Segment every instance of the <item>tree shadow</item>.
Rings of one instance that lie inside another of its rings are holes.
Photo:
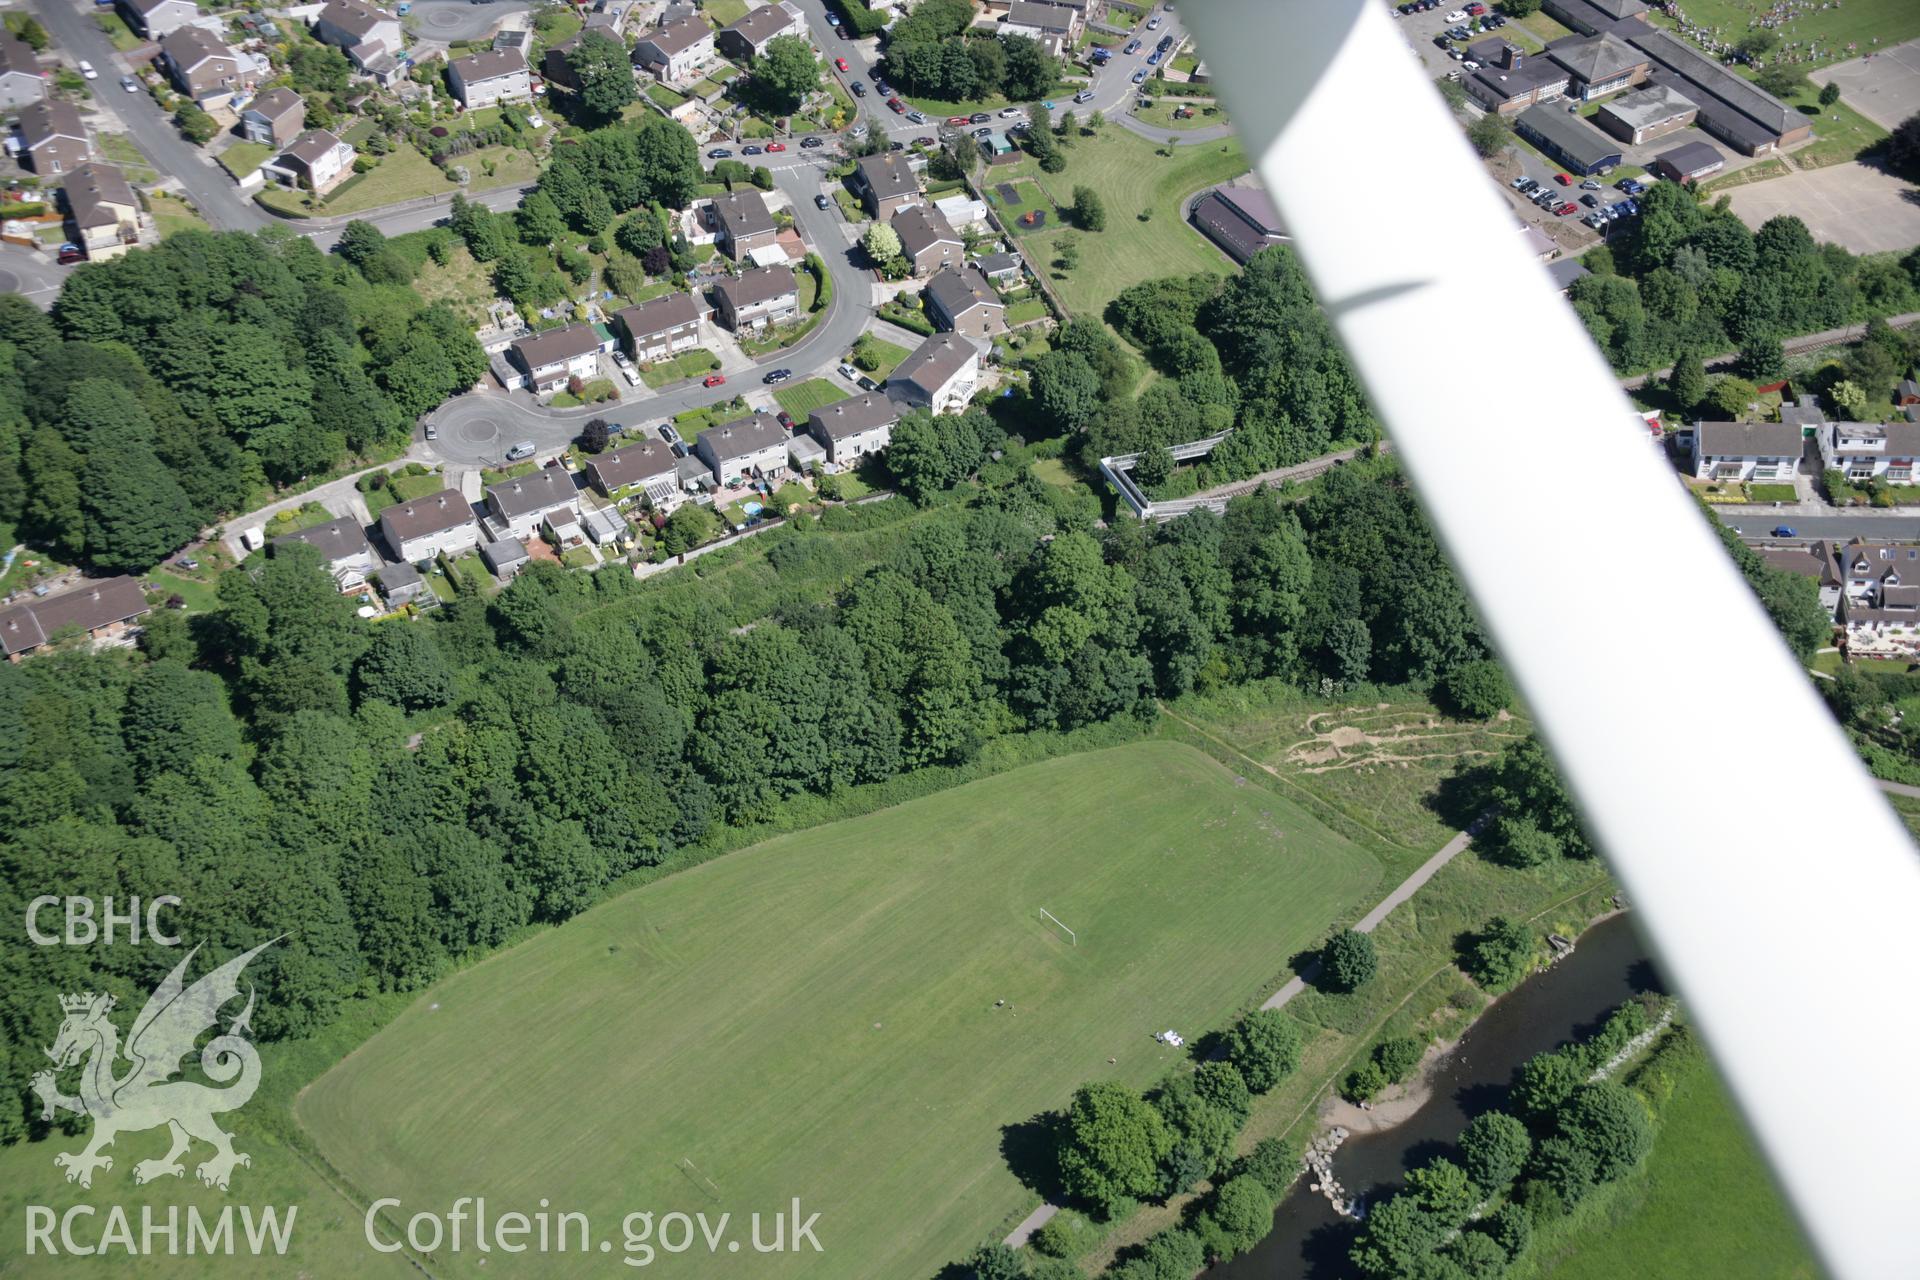
[[[1491,1111],[1504,1109],[1509,1099],[1509,1087],[1489,1082],[1465,1083],[1452,1094],[1455,1105],[1471,1119]]]
[[[1409,1144],[1401,1153],[1401,1168],[1409,1172],[1442,1157],[1451,1158],[1455,1155],[1454,1143],[1435,1138],[1428,1138]]]
[[[1000,1152],[1008,1168],[1023,1185],[1050,1203],[1065,1203],[1066,1197],[1058,1163],[1058,1150],[1062,1139],[1063,1117],[1058,1112],[1041,1112],[1023,1121],[1002,1126]]]
[[[1488,807],[1487,793],[1494,773],[1493,762],[1463,761],[1452,772],[1441,779],[1435,789],[1423,802],[1428,809],[1459,831],[1468,829]]]

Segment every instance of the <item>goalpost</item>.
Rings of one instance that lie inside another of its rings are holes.
[[[1073,930],[1044,908],[1040,908],[1038,912],[1067,934],[1072,945],[1077,947],[1077,936]]]

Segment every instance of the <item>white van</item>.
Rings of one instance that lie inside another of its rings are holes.
[[[508,461],[518,461],[532,456],[536,451],[536,446],[532,440],[524,440],[512,446],[505,455]]]

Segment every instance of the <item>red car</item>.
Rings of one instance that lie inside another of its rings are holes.
[[[1570,202],[1560,204],[1553,212],[1558,216],[1565,216],[1577,212],[1578,206]]]
[[[947,119],[946,123],[951,126],[963,126],[970,123],[970,117],[965,115],[956,115]]]
[[[837,57],[835,60],[835,65],[838,70],[843,73],[849,71],[849,64],[844,57]]]
[[[1570,186],[1573,182],[1572,178],[1567,173],[1560,173],[1555,175],[1554,181],[1558,184],[1564,186]]]
[[[904,105],[898,97],[890,97],[887,101],[887,106],[896,113],[904,114],[906,109]]]
[[[1469,16],[1476,17],[1484,16],[1487,12],[1485,5],[1480,3],[1471,3],[1465,6],[1465,11]]]
[[[703,381],[703,386],[709,388],[723,385],[726,381],[725,375],[718,373],[714,373],[707,376]]]
[[[766,153],[776,153],[785,152],[787,148],[786,144],[779,142],[771,142],[765,145]]]

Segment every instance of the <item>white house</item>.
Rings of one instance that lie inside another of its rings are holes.
[[[702,17],[694,15],[642,32],[629,57],[636,68],[668,85],[683,85],[692,81],[715,56],[715,32]]]
[[[159,41],[179,28],[193,23],[200,15],[199,6],[192,0],[117,0],[116,7],[133,31],[151,41]]]
[[[46,84],[32,49],[10,33],[0,29],[0,107],[14,108],[45,98]]]
[[[761,411],[750,416],[701,432],[696,440],[695,455],[708,466],[717,485],[734,485],[755,474],[769,478],[784,469],[787,457],[787,432],[772,414]]]
[[[851,466],[861,457],[883,451],[890,441],[891,431],[900,418],[900,408],[883,394],[866,393],[816,408],[808,418],[807,431],[823,447],[828,462],[835,468]]]
[[[101,261],[119,256],[140,243],[143,230],[143,215],[138,199],[118,167],[98,162],[89,162],[76,167],[61,186],[67,202],[69,216],[90,260]]]
[[[1790,423],[1699,422],[1694,429],[1693,475],[1697,479],[1724,482],[1751,481],[1792,481],[1804,449],[1801,426]]]
[[[393,14],[352,0],[330,0],[315,18],[312,29],[315,39],[342,49],[356,68],[364,72],[373,70],[383,57],[390,60],[404,51],[404,32],[399,18]]]
[[[356,155],[355,149],[327,130],[316,129],[303,132],[282,152],[261,166],[261,173],[282,185],[326,193],[350,174]]]
[[[956,333],[941,333],[930,337],[894,369],[887,381],[888,394],[909,405],[928,408],[936,413],[963,410],[971,401],[978,386],[980,374],[980,350],[972,341]]]
[[[409,564],[423,562],[443,554],[454,555],[476,546],[482,531],[474,517],[471,505],[457,489],[445,489],[419,499],[390,506],[381,513],[379,525],[382,540],[398,559]]]
[[[520,51],[512,49],[490,49],[449,61],[447,75],[450,90],[466,109],[475,110],[495,105],[503,101],[530,102],[532,98],[531,78],[525,57]]]
[[[576,324],[515,341],[508,350],[523,376],[520,384],[529,387],[538,395],[563,388],[574,376],[587,381],[597,376],[604,343],[593,325]]]
[[[1889,484],[1908,485],[1914,483],[1915,458],[1920,458],[1920,422],[1897,421],[1889,423],[1828,422],[1820,424],[1817,438],[1824,468],[1843,472],[1850,483],[1860,486],[1878,478]]]
[[[552,466],[490,486],[485,491],[485,504],[489,529],[495,539],[512,537],[524,540],[537,534],[542,525],[550,523],[557,527],[577,522],[580,511],[580,498],[571,474],[561,467]]]

